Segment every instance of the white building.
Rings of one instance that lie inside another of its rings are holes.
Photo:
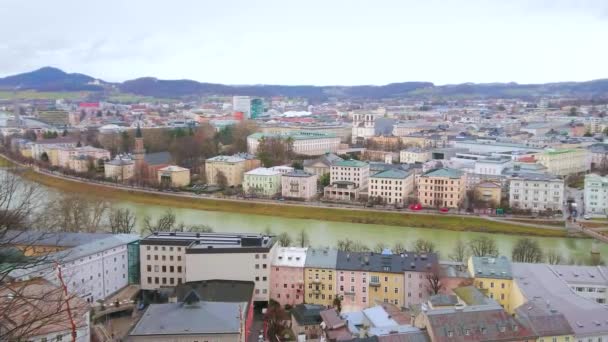
[[[563,281],[567,283],[575,293],[582,297],[587,298],[601,304],[605,304],[608,303],[608,268],[605,266],[590,266],[568,265],[552,265],[551,267]]]
[[[547,168],[548,172],[554,175],[563,176],[582,173],[589,171],[591,166],[591,159],[587,149],[561,149],[559,150],[554,150],[546,151],[537,155],[538,162]]]
[[[323,155],[327,153],[336,153],[340,146],[340,138],[333,134],[329,133],[302,131],[295,132],[290,132],[274,134],[275,133],[255,133],[247,137],[247,143],[248,153],[256,155],[261,139],[281,139],[286,143],[290,143],[292,151],[296,154],[311,156]]]
[[[281,172],[268,168],[260,167],[244,173],[243,190],[245,194],[254,195],[262,197],[272,197],[280,193],[281,193]]]
[[[282,174],[281,181],[282,197],[287,198],[309,200],[315,197],[317,193],[317,186],[318,176],[314,174],[308,173],[300,170],[296,170],[289,173]]]
[[[339,181],[344,182],[351,182],[358,188],[364,189],[368,187],[368,183],[370,171],[369,164],[358,160],[345,160],[341,161],[338,161],[331,165],[330,170],[330,183],[334,183]]]
[[[414,186],[414,176],[412,172],[396,169],[390,169],[370,176],[369,181],[369,195],[373,198],[381,198],[383,202],[387,204],[404,205],[407,201],[408,196],[413,192]]]
[[[502,175],[503,170],[511,166],[513,162],[509,159],[503,158],[487,158],[485,159],[479,159],[475,161],[474,168],[474,173],[477,174],[498,176]]]
[[[414,164],[415,163],[424,163],[431,160],[431,151],[418,148],[411,148],[404,150],[400,151],[400,163]]]
[[[594,215],[608,216],[608,177],[602,177],[596,174],[589,174],[585,176],[584,189],[584,196],[585,214],[593,216]]]
[[[548,210],[561,210],[564,199],[564,181],[555,177],[549,175],[535,174],[523,174],[513,177],[509,181],[509,203],[510,207],[536,212]]]
[[[362,114],[354,113],[353,116],[352,139],[352,144],[357,143],[357,140],[360,139],[366,140],[374,136],[375,136],[375,115],[370,113],[368,114]]]
[[[68,292],[73,293],[90,303],[104,299],[128,285],[128,244],[139,240],[138,235],[128,234],[116,234],[112,235],[100,234],[101,239],[71,248],[50,254],[48,258],[59,263],[64,281]],[[57,285],[61,285],[58,276],[58,272],[53,262],[49,262],[26,270],[15,270],[9,275],[18,280],[27,280],[38,277],[42,277]]]
[[[244,118],[250,118],[251,116],[251,98],[248,96],[233,96],[233,112],[241,112],[244,114]]]

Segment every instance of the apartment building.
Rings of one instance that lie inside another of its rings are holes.
[[[513,162],[508,158],[483,158],[475,161],[474,168],[474,173],[484,175],[500,176],[505,169],[512,166]]]
[[[551,269],[558,275],[559,279],[563,281],[578,295],[601,304],[608,304],[608,268],[605,266],[590,266],[568,265],[550,265]]]
[[[307,251],[304,272],[304,286],[305,302],[311,304],[316,304],[328,306],[332,305],[336,294],[336,273],[337,251],[333,249],[319,249],[309,248]]]
[[[509,179],[509,203],[510,207],[519,209],[530,210],[534,212],[549,210],[561,210],[564,199],[564,181],[556,177],[550,175],[542,174],[521,173],[514,176]]]
[[[555,150],[546,151],[535,155],[538,162],[547,168],[548,172],[557,176],[565,176],[587,172],[590,170],[591,162],[589,152],[585,149],[557,149]]]
[[[495,207],[499,206],[501,202],[502,190],[501,186],[499,184],[492,182],[483,182],[478,184],[474,188],[474,192],[475,200],[485,203],[491,207]]]
[[[457,169],[445,168],[430,170],[420,175],[418,182],[418,198],[421,205],[427,207],[435,207],[458,208],[464,201],[466,193],[466,177],[465,173]]]
[[[317,188],[318,176],[301,170],[297,170],[281,175],[281,191],[282,197],[286,198],[299,199],[307,201],[313,199],[317,194]]]
[[[470,275],[474,280],[474,286],[484,292],[488,296],[498,302],[507,312],[512,314],[514,309],[510,298],[513,280],[510,260],[506,256],[494,257],[481,257],[473,256],[468,259],[467,264]]]
[[[330,182],[331,184],[324,189],[324,197],[331,200],[350,201],[358,199],[360,191],[366,189],[368,185],[370,170],[369,164],[358,160],[344,160],[333,163],[330,168]]]
[[[49,139],[45,139],[37,140],[31,143],[31,156],[36,160],[40,160],[45,152],[49,162],[53,165],[58,165],[59,161],[57,151],[58,148],[75,148],[79,142],[76,138],[66,137],[59,137],[61,138]]]
[[[407,199],[414,189],[414,174],[411,172],[398,169],[391,169],[375,174],[369,177],[369,196],[372,198],[378,198],[384,203],[389,204],[402,205],[407,203]]]
[[[332,164],[339,161],[343,161],[343,159],[332,153],[327,153],[315,159],[311,159],[305,160],[303,162],[304,171],[310,173],[315,174],[319,177],[330,173],[330,168]]]
[[[411,148],[404,150],[400,151],[400,162],[409,164],[420,163],[424,163],[431,160],[431,154],[430,150],[428,150],[417,148]]]
[[[308,248],[288,247],[278,247],[271,265],[270,280],[271,280],[269,288],[270,294],[270,298],[276,301],[282,305],[289,305],[294,306],[298,304],[304,303],[304,269],[307,251]]]
[[[295,132],[285,132],[280,134],[264,133],[255,133],[247,137],[247,141],[248,153],[255,154],[262,139],[278,139],[283,140],[286,144],[289,143],[293,152],[300,155],[315,156],[319,156],[328,153],[334,153],[338,151],[340,144],[340,138],[334,134],[330,133],[303,131],[299,131]]]
[[[111,156],[110,151],[103,149],[90,146],[84,146],[82,147],[61,147],[57,148],[57,152],[58,166],[66,168],[70,168],[70,162],[75,159],[84,159],[88,161],[88,158],[92,160],[95,166],[97,166],[99,160],[109,160]]]
[[[281,172],[272,169],[260,167],[244,173],[243,190],[245,194],[261,197],[272,197],[281,193]]]
[[[217,279],[251,281],[255,282],[254,301],[268,301],[271,263],[277,247],[272,237],[260,234],[202,233],[178,232],[155,232],[140,241],[141,286],[142,290],[159,290],[165,288],[172,288],[177,285],[187,282]],[[217,265],[212,267],[201,267],[201,265]]]
[[[110,179],[121,182],[133,178],[135,174],[135,161],[129,156],[116,156],[113,160],[109,161],[104,164],[104,176],[106,179]]]
[[[604,216],[608,215],[608,177],[603,177],[596,174],[589,174],[585,176],[584,188],[584,192],[585,214],[593,216]]]
[[[248,154],[243,153],[230,156],[224,156],[222,155],[207,159],[205,165],[205,173],[208,184],[216,185],[218,184],[217,177],[220,173],[224,175],[226,179],[226,186],[232,187],[241,185],[243,182],[243,177],[244,173],[254,169],[260,167],[261,162],[253,156]]]
[[[128,285],[131,270],[137,273],[136,269],[129,270],[129,257],[128,248],[129,244],[136,243],[139,239],[138,235],[126,234],[116,234],[112,235],[100,234],[99,238],[86,243],[52,253],[45,256],[50,261],[30,268],[14,270],[9,276],[19,282],[41,277],[56,285],[61,285],[55,263],[56,261],[61,267],[62,277],[68,292],[75,294],[89,303],[105,299],[117,291]]]

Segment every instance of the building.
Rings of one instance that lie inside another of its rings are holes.
[[[495,208],[499,206],[501,202],[502,190],[500,185],[496,183],[492,182],[483,182],[476,185],[474,189],[475,200],[491,207]]]
[[[608,143],[597,143],[587,147],[591,157],[591,165],[593,171],[597,169],[602,170],[608,170]]]
[[[269,292],[270,290],[270,298],[276,301],[282,305],[289,305],[293,306],[304,302],[304,268],[307,252],[307,248],[289,247],[278,247],[271,264],[270,281]]]
[[[165,186],[179,188],[188,186],[190,183],[190,170],[186,168],[180,167],[175,165],[171,165],[165,167],[158,170],[158,177],[157,179],[159,184]]]
[[[380,199],[382,203],[398,205],[406,205],[408,198],[414,189],[414,176],[412,172],[398,169],[390,169],[376,174],[369,177],[369,197],[375,199]]]
[[[340,138],[334,134],[330,133],[317,132],[313,131],[295,131],[293,132],[288,132],[275,134],[271,133],[255,133],[247,137],[248,153],[256,154],[261,140],[266,139],[280,139],[286,144],[291,144],[291,150],[296,154],[310,156],[319,156],[328,153],[336,153],[340,146]]]
[[[62,276],[68,292],[76,295],[90,303],[105,299],[117,291],[128,285],[129,281],[129,263],[128,244],[136,243],[139,239],[138,235],[124,234],[115,234],[108,236],[104,234],[100,234],[99,238],[87,243],[81,244],[49,254],[45,257],[49,262],[25,269],[16,269],[10,273],[10,277],[19,281],[24,281],[42,277],[56,285],[61,285],[55,263],[61,265]]]
[[[253,282],[241,281],[212,280],[182,284],[175,289],[175,301],[163,304],[150,304],[129,334],[129,341],[205,341],[246,342],[251,330],[253,319],[253,303],[252,299],[254,287]]]
[[[582,297],[596,302],[600,304],[608,304],[608,268],[604,266],[591,266],[569,265],[552,265],[551,269],[556,272],[560,279],[570,286],[573,292]]]
[[[18,249],[22,252],[24,256],[43,256],[52,253],[65,250],[92,242],[101,239],[112,236],[112,234],[96,233],[81,233],[55,232],[51,233],[32,230],[23,231],[13,230],[5,230],[0,240],[0,244],[7,247],[13,247]]]
[[[226,180],[226,186],[233,187],[242,185],[244,173],[259,167],[261,164],[259,160],[248,154],[239,154],[231,156],[217,156],[206,160],[205,167],[205,172],[207,184],[218,185],[218,174],[222,173]]]
[[[564,199],[564,181],[556,177],[544,174],[537,174],[521,173],[514,176],[509,179],[509,206],[512,208],[528,210],[535,212],[550,210],[556,211],[561,210]]]
[[[330,173],[330,168],[332,164],[339,161],[343,161],[343,159],[332,153],[327,153],[315,159],[311,159],[305,160],[303,162],[304,171],[309,173],[314,174],[320,177]]]
[[[367,189],[369,177],[369,164],[361,161],[353,160],[345,160],[341,161],[338,161],[331,165],[330,170],[330,185],[324,188],[324,199],[342,201],[353,201],[358,199],[360,195],[360,191]]]
[[[33,159],[38,160],[44,160],[43,156],[46,152],[46,157],[51,165],[58,165],[57,149],[62,147],[67,148],[72,148],[77,146],[78,142],[77,138],[67,137],[61,137],[53,139],[44,139],[33,141],[30,146],[31,148],[31,155]]]
[[[513,279],[511,267],[511,263],[505,256],[497,257],[481,257],[471,256],[468,261],[468,268],[470,275],[474,280],[474,286],[488,296],[496,301],[509,313],[513,313],[514,309],[510,300]]]
[[[422,174],[418,180],[418,199],[421,205],[427,207],[459,208],[465,199],[466,195],[466,176],[464,172],[456,169],[446,168],[440,169],[433,169]]]
[[[474,168],[474,173],[477,174],[497,176],[501,176],[504,170],[509,167],[513,164],[511,160],[507,158],[483,158],[475,161]]]
[[[584,189],[584,194],[585,214],[593,216],[604,216],[608,215],[608,177],[603,177],[596,174],[589,174],[585,176]]]
[[[409,164],[420,163],[424,163],[431,160],[431,151],[419,148],[410,148],[405,150],[400,151],[400,162]]]
[[[301,170],[297,170],[281,175],[281,194],[283,198],[295,199],[299,199],[307,201],[313,199],[317,194],[317,190],[318,176]]]
[[[515,309],[515,317],[525,326],[530,328],[538,338],[537,341],[553,341],[557,342],[574,341],[573,331],[564,315],[554,310],[545,302],[539,299],[533,299]]]
[[[332,305],[336,294],[336,265],[338,252],[333,249],[319,249],[309,248],[307,251],[305,264],[304,275],[305,301],[306,303],[323,305],[328,306]]]
[[[271,237],[259,234],[203,233],[175,232],[157,232],[142,239],[140,243],[141,290],[156,290],[171,289],[180,284],[187,282],[218,279],[244,281],[251,281],[255,282],[254,301],[268,301],[269,295],[270,271],[276,248],[275,242]],[[222,265],[222,267],[200,267],[200,265]]]
[[[562,149],[558,150],[552,150],[543,152],[536,155],[538,162],[547,168],[548,172],[557,176],[565,176],[588,172],[590,169],[590,157],[588,151],[585,149]]]
[[[88,163],[90,159],[93,166],[96,167],[100,164],[99,160],[107,161],[111,158],[110,151],[103,149],[90,146],[86,146],[82,147],[63,147],[57,149],[58,166],[78,171],[79,167],[74,167],[74,160],[84,160]]]
[[[356,113],[353,114],[352,135],[352,143],[357,144],[362,142],[370,138],[375,136],[375,121],[376,117],[375,114],[367,113],[369,114],[362,114]]]
[[[252,119],[256,119],[262,117],[264,114],[264,103],[262,99],[258,98],[253,98],[255,99],[251,99],[250,112],[250,118]]]
[[[109,161],[104,164],[104,177],[118,182],[122,182],[130,179],[135,176],[135,162],[130,156],[124,155],[119,155],[110,161]]]
[[[291,329],[295,336],[304,336],[306,340],[314,340],[319,338],[322,333],[321,324],[323,321],[319,313],[327,308],[325,306],[312,304],[297,304],[291,311]]]
[[[0,312],[8,315],[10,319],[3,318],[0,331],[5,341],[55,341],[70,340],[78,342],[91,342],[90,329],[89,304],[80,298],[69,293],[66,295],[63,288],[57,284],[53,284],[43,279],[37,278],[31,280],[12,283],[0,288]],[[72,322],[74,324],[76,335],[73,340]]]
[[[573,291],[571,286],[563,280],[558,271],[551,264],[513,263],[512,268],[514,282],[512,298],[512,307],[522,307],[527,308],[530,302],[539,304],[564,316],[573,332],[573,338],[565,338],[559,341],[605,341],[608,337],[608,312],[605,305],[581,296],[577,292]]]
[[[250,97],[248,96],[233,96],[233,112],[241,112],[246,119],[252,118],[252,101]]]
[[[258,197],[273,197],[281,194],[281,172],[268,168],[260,167],[247,172],[244,175],[243,188],[243,192],[248,195],[252,195]]]

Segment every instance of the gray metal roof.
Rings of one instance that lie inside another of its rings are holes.
[[[495,257],[480,257],[472,256],[472,261],[473,269],[469,271],[472,273],[475,278],[482,278],[505,279],[512,279],[511,263],[509,259],[505,256]]]
[[[109,237],[113,235],[109,233],[84,233],[78,232],[74,233],[66,232],[46,232],[29,230],[27,231],[9,230],[3,235],[1,240],[9,242],[11,244],[23,244],[39,246],[72,247],[78,246],[84,244]]]
[[[305,266],[307,268],[323,268],[336,269],[336,262],[338,251],[334,249],[319,249],[309,248],[307,252]]]
[[[336,269],[343,270],[401,273],[406,272],[426,272],[431,269],[434,264],[437,264],[437,255],[433,253],[423,254],[410,253],[394,254],[384,254],[369,252],[344,252],[340,251],[337,255]]]
[[[155,153],[149,153],[145,154],[144,159],[145,163],[149,165],[153,165],[170,164],[172,159],[171,154],[168,152],[157,152]]]

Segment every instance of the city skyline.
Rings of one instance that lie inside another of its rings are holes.
[[[71,72],[83,73],[112,82],[147,76],[163,79],[185,79],[224,84],[345,85],[384,84],[409,81],[426,81],[438,84],[516,82],[521,84],[592,80],[608,77],[601,69],[607,50],[600,43],[605,35],[608,5],[597,0],[581,4],[571,1],[541,1],[529,4],[521,0],[507,3],[471,1],[458,4],[444,4],[433,1],[423,3],[387,1],[375,2],[302,2],[286,4],[270,0],[257,7],[242,1],[230,1],[219,4],[205,4],[182,2],[182,6],[164,6],[154,3],[79,4],[66,1],[27,7],[16,1],[8,1],[0,5],[0,11],[14,14],[0,24],[0,29],[15,32],[0,44],[0,77],[11,75],[50,65]],[[21,18],[28,18],[29,25],[20,25]]]

